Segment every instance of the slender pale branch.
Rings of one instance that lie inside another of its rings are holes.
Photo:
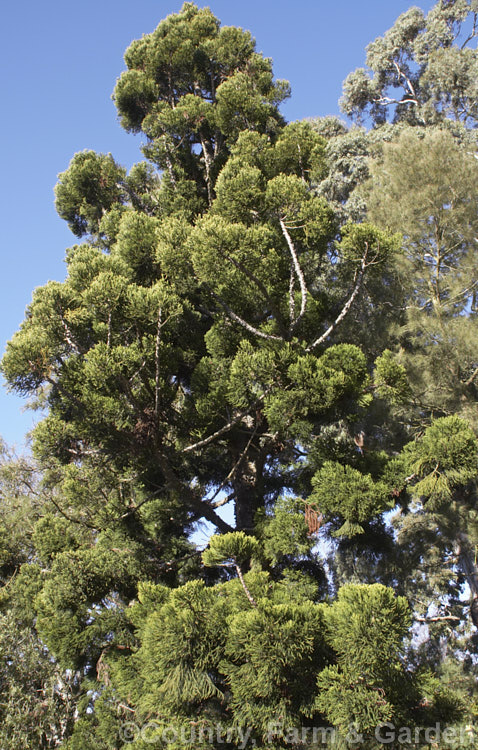
[[[84,354],[85,352],[78,344],[75,340],[71,331],[68,325],[62,316],[61,321],[65,334],[65,340],[68,345],[78,354]]]
[[[450,615],[445,615],[441,616],[431,616],[425,617],[415,616],[414,619],[415,621],[423,623],[433,623],[442,621],[446,621],[458,623],[462,620],[459,617]]]
[[[294,267],[291,261],[290,271],[289,294],[289,314],[291,322],[295,319],[295,298],[294,294],[295,290],[295,284]]]
[[[331,334],[340,323],[346,316],[350,309],[359,291],[361,286],[366,265],[366,253],[362,259],[360,267],[356,272],[354,276],[354,286],[352,292],[342,308],[338,316],[322,335],[315,340],[306,350],[308,353],[316,347],[323,343]]]
[[[200,139],[204,162],[205,168],[207,189],[209,206],[212,204],[214,197],[211,178],[211,158],[210,154],[208,150],[208,145],[201,131],[199,131]]]
[[[410,80],[404,73],[401,69],[396,61],[393,62],[399,76],[403,78],[406,82],[409,90],[412,95],[415,99],[416,102],[416,94],[413,86]]]
[[[474,370],[470,377],[464,382],[465,386],[471,386],[475,379],[478,375],[478,367],[474,369]]]
[[[266,301],[275,317],[277,323],[282,329],[279,311],[270,297],[265,286],[260,279],[241,262],[225,253],[222,253],[223,257],[240,271],[255,284],[263,296],[265,301]]]
[[[206,438],[184,448],[181,452],[185,453],[204,447],[216,439],[230,430],[235,425],[243,419],[243,417],[247,415],[254,406],[258,405],[269,392],[272,387],[268,387],[256,400],[255,402],[246,409],[240,413],[221,428]]]
[[[249,601],[253,607],[257,607],[257,604],[247,586],[245,582],[241,568],[236,562],[235,564],[235,568],[242,586]]]
[[[161,339],[162,317],[162,308],[160,304],[158,311],[158,317],[156,338],[155,347],[155,413],[157,419],[159,411],[160,387],[160,345]]]
[[[212,507],[216,509],[225,505],[232,500],[235,496],[235,492],[231,493],[220,500],[211,503]]]
[[[107,348],[111,348],[112,332],[112,319],[111,308],[108,313],[107,330]]]
[[[280,224],[282,232],[287,242],[297,277],[299,281],[301,292],[301,306],[299,314],[295,320],[291,320],[291,330],[296,327],[302,318],[305,312],[307,299],[307,289],[304,275],[299,263],[296,251],[286,225],[284,222],[283,218],[280,218]]]
[[[169,148],[168,148],[166,136],[161,136],[164,143],[165,156],[167,168],[171,183],[174,189],[176,189],[176,181],[173,169],[173,164],[169,152]]]
[[[212,295],[224,309],[228,316],[251,333],[264,339],[271,340],[284,341],[283,337],[272,334],[266,334],[248,323],[234,312],[228,305],[211,290],[210,291]]]

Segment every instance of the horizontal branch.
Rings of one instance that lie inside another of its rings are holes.
[[[457,623],[461,622],[461,618],[456,616],[448,615],[444,615],[440,616],[431,616],[427,617],[415,616],[414,620],[418,622],[427,624],[428,623],[433,623],[443,621],[453,622]]]
[[[416,99],[397,99],[389,97],[380,97],[373,100],[379,104],[389,105],[390,104],[401,104],[408,103],[413,104],[416,106],[420,105]]]

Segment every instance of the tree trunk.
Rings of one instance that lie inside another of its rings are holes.
[[[258,508],[257,485],[257,468],[255,462],[246,456],[241,463],[236,476],[232,483],[235,497],[235,514],[236,530],[248,531],[253,531],[255,514]]]

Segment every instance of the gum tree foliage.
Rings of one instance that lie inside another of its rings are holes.
[[[401,15],[391,29],[367,46],[366,68],[360,68],[349,75],[344,83],[342,109],[350,117],[360,122],[364,116],[370,117],[375,125],[379,125],[389,120],[424,125],[436,124],[447,118],[475,128],[477,113],[476,106],[477,54],[474,41],[478,31],[477,20],[478,4],[473,0],[439,0],[426,16],[419,8],[413,7]]]
[[[421,668],[407,639],[412,615],[408,602],[383,583],[397,585],[397,579],[356,581],[340,588],[327,580],[313,533],[321,524],[323,539],[392,541],[381,517],[399,502],[408,507],[410,475],[425,484],[435,458],[427,433],[400,456],[390,454],[390,412],[382,397],[400,399],[409,387],[402,366],[384,352],[381,337],[359,337],[365,320],[370,333],[385,328],[379,293],[396,279],[401,236],[370,223],[351,223],[316,189],[333,171],[333,153],[312,123],[284,123],[277,106],[288,93],[287,83],[274,81],[270,61],[257,54],[249,32],[221,26],[209,10],[188,3],[125,52],[127,71],[118,79],[114,96],[123,128],[145,134],[144,160],[127,172],[111,156],[87,151],[75,155],[56,187],[56,207],[81,242],[67,251],[67,279],[36,290],[24,322],[9,345],[1,367],[9,384],[47,412],[34,431],[33,450],[42,471],[40,508],[33,527],[31,553],[17,560],[4,609],[16,605],[57,665],[82,682],[75,725],[64,747],[146,747],[171,726],[197,741],[193,731],[211,732],[219,724],[230,732],[226,747],[240,747],[239,728],[249,728],[258,747],[278,748],[290,745],[290,733],[312,726],[335,728],[343,736],[354,722],[369,740],[378,722],[423,724],[436,719],[455,721],[465,714],[464,691],[452,689]],[[443,492],[457,493],[467,483],[478,452],[464,422],[453,424],[458,443],[455,464],[443,463]],[[190,535],[205,520],[216,531],[202,558]],[[364,446],[361,427],[381,419],[373,445]],[[233,507],[225,521],[220,508]]]
[[[476,45],[478,4],[467,0],[439,0],[426,16],[418,7],[412,7],[398,18],[392,28],[367,46],[366,68],[360,68],[350,74],[344,82],[341,109],[355,124],[350,130],[336,118],[321,118],[312,122],[316,130],[327,137],[328,173],[318,186],[319,192],[330,200],[344,220],[363,220],[366,215],[366,201],[353,190],[368,177],[368,157],[375,157],[382,142],[393,140],[405,125],[426,127],[437,125],[446,128],[473,150],[477,144],[471,133],[476,126],[476,82],[477,58]]]

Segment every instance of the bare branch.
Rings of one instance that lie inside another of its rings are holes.
[[[239,579],[247,597],[249,601],[253,607],[257,607],[257,603],[256,603],[245,582],[242,572],[241,568],[236,562],[235,566]]]
[[[224,426],[208,437],[184,448],[181,452],[186,453],[201,448],[210,443],[218,437],[230,430],[235,425],[242,420],[245,416],[249,414],[250,410],[260,403],[269,392],[272,386],[269,386],[256,400],[256,401],[238,415],[231,420]]]
[[[441,616],[430,616],[428,617],[414,616],[414,620],[418,622],[425,623],[431,623],[443,621],[446,621],[458,623],[462,621],[460,617],[449,615],[443,615]]]
[[[291,261],[290,271],[289,294],[289,312],[291,322],[295,319],[295,299],[294,295],[295,287],[294,267]]]
[[[49,499],[52,503],[58,512],[67,520],[72,523],[79,525],[84,526],[90,529],[97,530],[99,529],[99,527],[87,521],[75,518],[66,513],[56,501],[53,496],[50,496]]]
[[[156,338],[155,347],[155,414],[157,419],[159,411],[160,389],[160,379],[159,375],[160,371],[160,345],[161,339],[162,317],[162,308],[160,304],[158,311],[158,317]]]
[[[75,340],[71,331],[68,325],[62,316],[61,321],[65,334],[65,340],[68,345],[72,348],[75,353],[80,354],[84,354],[85,352],[78,344]]]
[[[108,313],[107,330],[107,348],[111,348],[112,328],[112,319],[111,308]]]
[[[169,149],[167,144],[167,140],[165,134],[160,139],[163,140],[165,155],[166,163],[170,180],[172,185],[175,190],[176,188],[176,181],[173,169],[172,161],[169,153]]]
[[[209,206],[213,203],[214,195],[212,186],[211,173],[211,165],[212,161],[211,156],[208,149],[208,143],[204,137],[202,131],[199,131],[201,145],[205,168],[205,172]]]
[[[386,105],[391,104],[400,104],[409,103],[418,106],[418,101],[415,99],[399,99],[388,97],[380,97],[373,100],[377,103]]]
[[[307,299],[307,289],[304,275],[299,263],[295,248],[287,228],[282,217],[280,219],[280,225],[284,236],[286,240],[291,254],[294,267],[300,285],[301,293],[301,308],[298,316],[295,320],[291,320],[291,330],[293,330],[298,324],[302,318],[305,312]]]
[[[119,516],[118,520],[123,520],[127,518],[137,512],[141,507],[150,502],[157,497],[161,490],[158,490],[153,493],[144,499],[136,505],[129,508],[126,512]]]
[[[209,290],[212,295],[224,309],[228,316],[251,333],[264,339],[271,340],[284,341],[283,337],[265,333],[257,329],[248,323],[239,316],[220,298],[211,290]]]
[[[469,35],[462,44],[460,48],[462,50],[466,47],[471,40],[476,37],[478,32],[477,27],[478,20],[477,15],[475,12],[473,15],[473,27]]]
[[[362,282],[365,269],[367,265],[366,260],[367,251],[362,259],[360,267],[356,272],[354,276],[354,286],[351,294],[337,317],[324,333],[313,342],[306,350],[308,353],[316,347],[323,343],[331,334],[345,317],[349,311],[360,289]]]
[[[419,103],[416,100],[416,94],[413,86],[410,80],[409,79],[401,69],[396,61],[392,61],[397,71],[398,75],[404,79],[410,92],[415,99],[415,103]]]
[[[473,372],[469,378],[464,382],[465,386],[471,386],[475,379],[478,375],[478,366]]]
[[[158,453],[157,457],[159,465],[168,484],[173,488],[179,492],[181,496],[187,495],[187,498],[190,505],[198,514],[200,518],[204,518],[212,523],[222,533],[228,533],[235,530],[215,512],[214,508],[204,501],[193,491],[185,483],[181,481],[171,466],[166,456],[162,453]]]
[[[223,257],[240,271],[255,284],[263,296],[266,302],[275,316],[276,321],[281,328],[282,329],[279,311],[270,297],[266,288],[259,278],[242,263],[225,253],[222,253]]]

